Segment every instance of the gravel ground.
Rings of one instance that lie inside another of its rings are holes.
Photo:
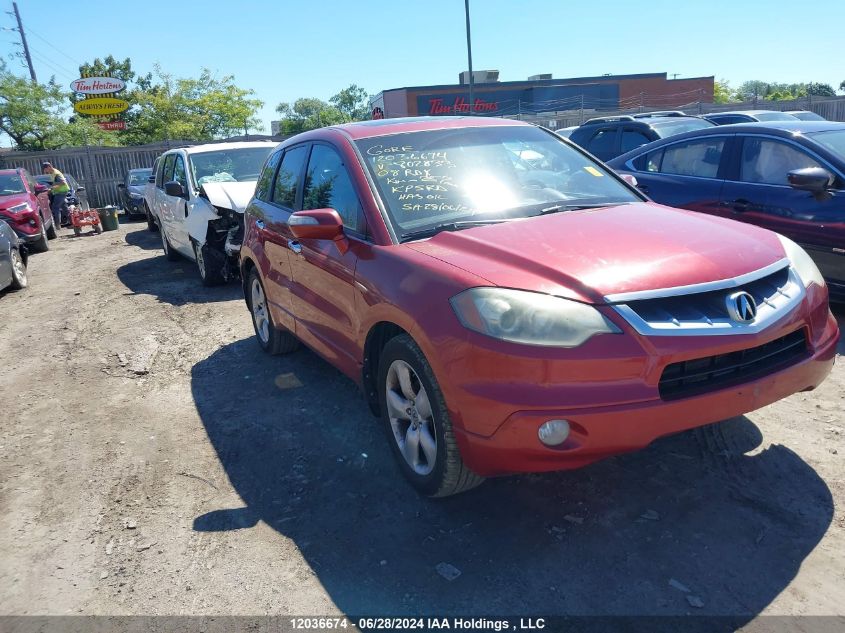
[[[5,412],[0,423],[0,605],[1,614],[439,614],[717,614],[750,620],[760,614],[845,614],[845,484],[845,365],[840,360],[829,379],[815,392],[798,394],[751,414],[658,441],[642,452],[610,459],[578,471],[497,479],[468,494],[441,501],[421,500],[402,480],[381,430],[352,382],[307,350],[271,359],[259,350],[237,285],[203,289],[192,262],[166,262],[157,237],[142,224],[127,224],[117,232],[75,238],[65,229],[48,253],[32,255],[28,290],[0,293],[0,386]]]

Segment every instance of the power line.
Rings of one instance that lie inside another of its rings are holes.
[[[78,65],[78,60],[72,57],[60,49],[58,48],[47,39],[40,35],[30,27],[29,32],[36,37],[44,42],[49,46],[68,59],[76,65],[74,66]]]

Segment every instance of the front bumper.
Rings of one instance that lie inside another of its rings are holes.
[[[124,200],[123,208],[125,213],[131,215],[141,215],[145,213],[144,200],[143,198],[137,200],[133,199]]]
[[[435,368],[441,384],[454,425],[455,436],[465,463],[476,473],[486,476],[517,472],[534,472],[577,468],[611,455],[641,449],[659,437],[730,418],[758,409],[797,392],[816,388],[832,369],[840,333],[827,305],[825,290],[817,289],[809,294],[797,309],[757,335],[642,338],[621,320],[616,320],[627,334],[596,337],[580,348],[553,359],[543,348],[532,350],[533,358],[517,357],[473,333]],[[662,400],[657,388],[664,368],[675,362],[721,354],[765,344],[799,329],[806,334],[807,354],[788,366],[752,380],[673,400]],[[538,440],[539,426],[550,419],[567,419],[572,432],[561,446],[547,447]]]

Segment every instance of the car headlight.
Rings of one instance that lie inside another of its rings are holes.
[[[572,348],[579,346],[596,334],[607,333],[622,333],[617,327],[592,306],[554,296],[532,292],[498,288],[482,287],[467,290],[453,297],[450,302],[460,322],[469,329],[499,339],[523,344]]]
[[[804,249],[788,238],[782,235],[776,234],[780,241],[790,262],[792,267],[806,288],[811,282],[823,287],[825,284],[824,280],[818,268],[814,262]]]
[[[22,203],[8,208],[8,211],[14,214],[26,212],[33,210],[28,203]]]

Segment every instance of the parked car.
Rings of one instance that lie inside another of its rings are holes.
[[[128,169],[123,182],[118,184],[123,209],[128,218],[141,215],[146,216],[146,211],[144,205],[144,192],[152,172],[152,168]]]
[[[812,257],[826,280],[833,299],[845,301],[845,124],[832,122],[807,122],[794,120],[790,122],[755,123],[697,131],[648,145],[610,161],[609,165],[618,172],[635,176],[641,189],[656,202],[762,226],[782,234],[800,244]]]
[[[70,190],[67,195],[66,201],[68,205],[75,205],[84,210],[90,210],[90,204],[87,195],[86,188],[82,185],[70,174],[64,173],[66,179]],[[35,176],[36,181],[41,184],[49,187],[51,183],[51,176],[42,174]]]
[[[9,287],[15,290],[24,288],[28,285],[27,268],[27,248],[11,228],[4,217],[0,217],[0,291]]]
[[[203,284],[210,285],[224,283],[238,274],[238,257],[243,234],[243,212],[253,194],[260,171],[265,160],[275,146],[272,141],[210,144],[171,150],[160,156],[156,177],[152,209],[159,226],[164,254],[173,261],[181,255],[196,262]]]
[[[576,125],[575,126],[571,126],[554,130],[556,134],[564,138],[570,138],[571,134],[580,126]]]
[[[788,114],[800,120],[811,121],[826,121],[825,118],[811,111],[801,110],[791,110],[787,111],[784,111],[784,113]]]
[[[738,111],[716,112],[703,115],[707,120],[711,121],[717,125],[723,125],[740,123],[761,122],[786,121],[794,121],[797,117],[785,112],[761,110],[750,110],[748,111]]]
[[[664,138],[688,131],[712,127],[713,123],[699,117],[689,116],[679,111],[670,111],[595,118],[588,120],[569,135],[569,139],[587,150],[601,160],[605,161],[657,139]]]
[[[0,170],[0,218],[5,219],[20,239],[37,251],[45,251],[49,249],[49,241],[57,236],[48,200],[47,188],[36,181],[27,170],[21,168]]]
[[[735,416],[820,384],[832,367],[839,331],[827,303],[827,291],[814,264],[797,244],[766,229],[656,205],[583,150],[544,129],[517,121],[487,117],[372,120],[310,131],[284,141],[269,157],[245,215],[246,233],[240,256],[244,291],[259,345],[269,353],[290,352],[300,340],[360,385],[373,412],[380,417],[402,472],[423,495],[442,496],[466,490],[492,474],[576,468],[607,456],[644,447],[658,437]],[[546,171],[553,164],[558,182],[538,185],[532,170]],[[543,155],[544,160],[516,162],[516,152]]]
[[[156,186],[156,176],[161,157],[156,157],[151,173],[148,178],[144,188],[144,207],[148,230],[154,232],[158,232],[158,218],[153,214]]]

